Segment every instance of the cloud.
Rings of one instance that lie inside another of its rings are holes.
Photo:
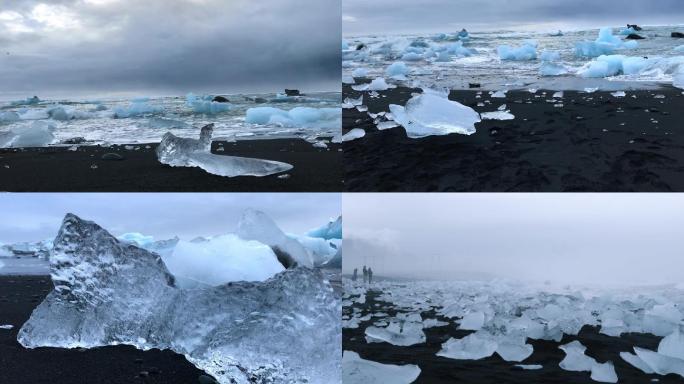
[[[341,32],[341,12],[338,0],[265,0],[256,2],[245,0],[147,0],[67,0],[45,1],[19,0],[3,4],[0,20],[0,34],[6,54],[0,56],[0,80],[4,91],[24,92],[30,94],[53,91],[113,92],[147,90],[178,94],[190,91],[228,92],[271,91],[287,87],[316,90],[338,90],[340,81],[340,63],[339,40]]]
[[[585,27],[598,27],[606,25],[624,25],[628,23],[649,24],[679,24],[684,16],[684,8],[679,0],[654,0],[650,2],[637,1],[609,0],[598,2],[591,0],[573,0],[559,1],[537,0],[427,0],[419,2],[407,0],[378,0],[374,1],[354,0],[344,0],[343,5],[343,14],[353,14],[358,21],[353,23],[344,22],[344,34],[357,34],[414,32],[431,31],[438,32],[458,30],[463,27],[473,30],[492,30],[506,28],[533,28],[542,26],[544,28],[576,26]]]

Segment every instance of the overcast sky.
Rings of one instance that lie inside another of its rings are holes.
[[[130,231],[154,236],[155,240],[167,239],[177,235],[183,239],[190,240],[197,236],[209,236],[234,232],[243,209],[252,208],[260,210],[271,216],[284,232],[300,234],[327,223],[330,218],[337,218],[341,212],[341,194],[272,193],[219,193],[215,194],[189,193],[143,193],[133,194],[119,193],[109,194],[105,193],[61,194],[44,193],[34,194],[27,193],[11,194],[0,194],[0,211],[2,215],[0,222],[0,242],[9,243],[24,241],[36,241],[55,237],[64,216],[69,211],[84,219],[94,221],[116,236]]]
[[[364,263],[372,266],[376,275],[404,277],[449,279],[498,277],[563,283],[650,284],[684,282],[684,248],[682,244],[684,224],[684,195],[676,194],[366,194],[344,194],[343,199],[344,229],[344,270],[346,274],[356,267],[360,269]]]
[[[100,94],[119,92],[143,92],[159,94],[184,94],[190,91],[223,93],[269,91],[279,90],[285,87],[312,90],[334,91],[340,89],[340,61],[341,9],[340,0],[52,0],[8,0],[0,2],[0,92],[32,95],[81,93]]]
[[[647,1],[627,0],[440,0],[424,0],[420,1],[408,0],[343,0],[343,30],[345,35],[355,35],[412,32],[446,32],[459,31],[462,27],[471,30],[523,29],[554,30],[582,27],[620,26],[630,23],[658,25],[668,24],[680,24],[684,22],[684,5],[681,0],[651,0]]]

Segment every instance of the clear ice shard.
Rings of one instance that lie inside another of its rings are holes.
[[[417,321],[402,321],[392,320],[388,326],[384,328],[372,326],[366,328],[365,333],[367,342],[371,343],[378,342],[385,342],[397,346],[409,346],[424,343],[427,337],[423,331],[423,325],[420,319]]]
[[[183,355],[194,365],[212,375],[221,383],[339,383],[341,375],[341,303],[320,271],[306,268],[289,269],[264,282],[257,283],[239,282],[201,289],[179,289],[159,255],[120,241],[96,224],[68,213],[55,240],[51,264],[51,275],[55,288],[33,312],[18,334],[18,342],[26,348],[49,347],[73,348],[125,344],[142,349],[169,349]]]
[[[225,177],[248,176],[266,176],[287,171],[294,167],[290,164],[269,160],[231,156],[216,155],[211,153],[211,138],[213,130],[213,124],[202,127],[199,139],[183,138],[178,137],[169,132],[164,135],[157,149],[157,157],[160,162],[175,167],[198,167],[212,174]]]
[[[404,127],[409,138],[418,138],[435,135],[447,135],[455,133],[466,135],[470,135],[476,132],[475,124],[481,121],[479,114],[471,108],[449,99],[445,96],[430,90],[425,90],[422,94],[412,97],[405,106],[390,104],[390,110],[393,116],[393,120]]]
[[[268,215],[260,211],[252,209],[246,209],[243,213],[237,227],[236,234],[243,239],[248,240],[255,240],[268,245],[272,248],[281,264],[287,268],[296,266],[313,267],[313,261],[311,256],[302,244],[286,235]]]
[[[421,371],[419,367],[415,365],[395,365],[383,364],[361,358],[358,353],[348,351],[344,351],[342,361],[343,383],[348,384],[382,384],[386,383],[399,384],[408,384],[414,382],[419,376]]]

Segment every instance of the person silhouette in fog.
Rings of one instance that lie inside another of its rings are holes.
[[[368,283],[370,284],[372,283],[372,279],[373,273],[372,269],[369,266],[368,271]]]
[[[353,272],[352,281],[356,281],[357,279],[357,274],[358,270],[356,267]]]
[[[365,284],[367,281],[367,277],[368,275],[366,266],[364,264],[362,272],[363,274],[363,283]]]

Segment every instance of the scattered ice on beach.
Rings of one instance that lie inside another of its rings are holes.
[[[623,91],[618,91],[611,93],[612,96],[618,98],[622,98],[626,96],[626,93]]]
[[[379,77],[366,84],[356,85],[352,86],[352,89],[359,91],[384,91],[392,88],[396,88],[396,86],[387,83],[385,79],[381,77]]]
[[[14,328],[14,326],[9,324],[5,324],[7,325],[0,325],[0,329],[6,330],[10,330]]]
[[[16,126],[12,127],[6,132],[0,132],[0,148],[38,147],[46,146],[53,143],[55,139],[53,132],[55,131],[55,126],[45,121],[36,121],[28,126]]]
[[[636,355],[628,352],[620,352],[620,357],[628,363],[638,369],[645,373],[650,374],[654,373],[653,369]]]
[[[524,42],[520,47],[514,47],[507,45],[498,46],[497,51],[501,60],[523,61],[536,60],[537,58],[537,54],[536,50],[537,46],[537,41],[529,40]]]
[[[241,157],[217,155],[211,154],[211,138],[213,130],[213,123],[202,128],[199,140],[195,139],[178,137],[169,132],[164,135],[161,142],[157,148],[157,157],[160,162],[174,167],[198,167],[211,174],[228,177],[243,176],[264,176],[287,171],[293,168],[291,165],[275,161]]]
[[[397,365],[383,364],[361,358],[358,353],[344,350],[342,360],[342,382],[346,384],[382,384],[386,383],[399,384],[409,384],[415,381],[419,376],[421,371],[419,367],[415,365]]]
[[[359,128],[355,128],[343,135],[334,137],[332,140],[333,143],[339,143],[346,142],[362,138],[364,137],[366,133],[364,129]]]
[[[404,127],[409,138],[419,138],[434,135],[446,135],[455,133],[469,135],[476,133],[475,124],[481,121],[479,114],[471,108],[450,100],[442,94],[431,90],[424,90],[424,92],[411,98],[404,107],[393,104],[389,106],[394,121]]]
[[[90,348],[109,345],[131,345],[144,350],[154,348],[171,350],[183,355],[193,364],[216,378],[219,383],[282,382],[338,382],[341,374],[341,339],[340,322],[340,300],[335,297],[331,286],[320,271],[307,268],[295,268],[282,272],[263,282],[236,282],[215,287],[187,290],[178,288],[174,278],[158,255],[129,244],[120,242],[96,224],[67,214],[54,243],[51,271],[54,289],[34,311],[18,332],[17,342],[26,347]]]

